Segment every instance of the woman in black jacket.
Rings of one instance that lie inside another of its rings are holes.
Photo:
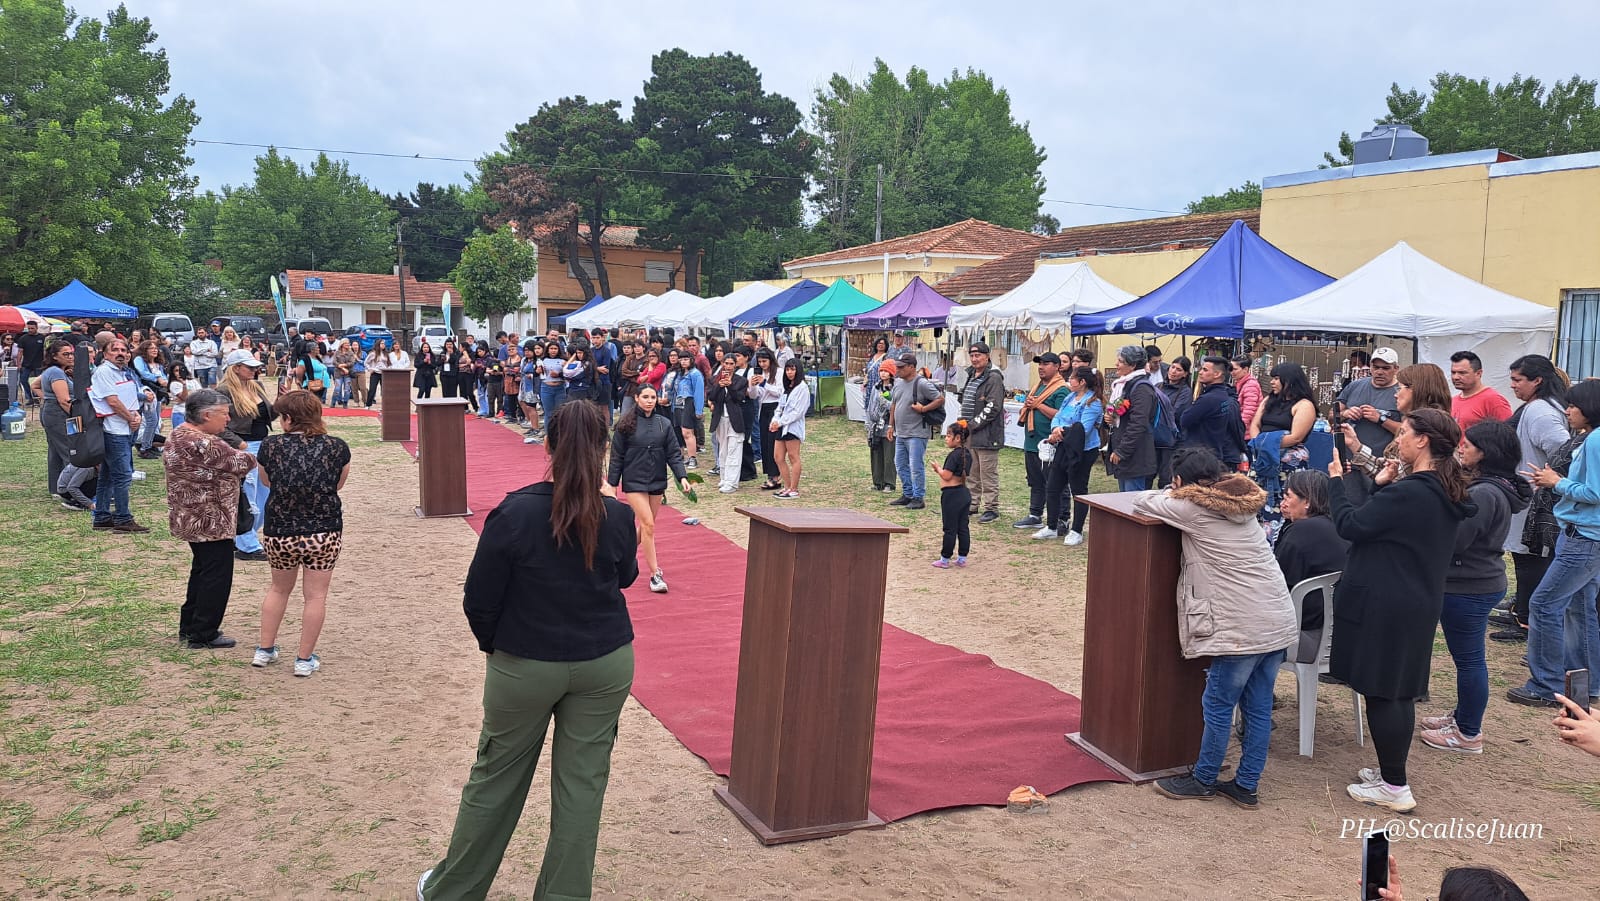
[[[1528,508],[1534,487],[1516,472],[1521,462],[1521,447],[1515,430],[1505,422],[1486,420],[1469,427],[1456,455],[1472,476],[1468,492],[1476,511],[1457,527],[1455,553],[1445,583],[1441,621],[1446,642],[1456,668],[1457,703],[1449,715],[1420,718],[1420,738],[1430,748],[1461,753],[1481,753],[1483,745],[1481,730],[1489,685],[1485,649],[1488,615],[1506,595],[1508,584],[1503,546],[1513,514]]]
[[[427,341],[423,340],[413,362],[414,371],[413,387],[418,390],[418,398],[429,398],[436,383],[436,373],[440,362],[439,355],[434,352]]]
[[[1285,520],[1274,546],[1275,557],[1290,589],[1304,580],[1342,571],[1345,567],[1349,544],[1338,532],[1329,515],[1329,480],[1324,472],[1313,470],[1298,470],[1287,477],[1280,508]],[[1320,635],[1324,620],[1325,603],[1324,592],[1318,591],[1307,596],[1302,602],[1300,642],[1293,655],[1294,663],[1315,663],[1320,651]]]
[[[1116,360],[1117,379],[1105,415],[1111,430],[1107,472],[1118,480],[1119,491],[1148,490],[1158,470],[1157,452],[1152,428],[1157,406],[1154,386],[1150,382],[1145,367],[1146,359],[1144,349],[1136,344],[1119,348]]]
[[[491,885],[520,818],[552,717],[556,736],[552,753],[550,826],[535,897],[590,898],[597,835],[620,712],[630,690],[634,671],[633,634],[623,592],[638,576],[633,511],[604,492],[600,473],[606,446],[606,414],[598,404],[565,404],[546,421],[550,479],[513,492],[489,514],[464,585],[464,611],[480,648],[487,654],[481,738],[445,858],[418,879],[417,898],[483,898]]]
[[[627,504],[633,509],[638,528],[638,536],[650,575],[650,591],[666,594],[668,587],[658,561],[654,538],[654,525],[657,514],[663,503],[669,469],[686,493],[689,489],[685,465],[670,412],[658,409],[658,395],[652,386],[645,384],[640,386],[634,405],[617,419],[612,441],[607,483],[625,492]]]
[[[475,389],[479,375],[475,367],[472,351],[465,346],[457,350],[457,362],[455,371],[457,387],[460,396],[468,400],[468,413],[476,412],[478,407]]]
[[[1379,489],[1359,508],[1348,499],[1338,454],[1329,465],[1332,518],[1340,535],[1352,544],[1335,598],[1330,673],[1365,697],[1367,719],[1380,767],[1362,769],[1346,791],[1354,800],[1406,814],[1416,806],[1407,781],[1406,764],[1415,723],[1414,700],[1427,691],[1434,633],[1440,617],[1446,577],[1454,555],[1457,526],[1471,513],[1465,474],[1453,455],[1462,433],[1448,412],[1419,408],[1406,416],[1394,441],[1399,459],[1390,458],[1374,480]],[[1411,475],[1396,478],[1402,463]]]

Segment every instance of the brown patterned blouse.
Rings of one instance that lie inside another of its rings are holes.
[[[163,449],[163,459],[168,482],[169,526],[172,536],[188,542],[231,540],[235,536],[238,502],[242,479],[255,465],[255,459],[246,452],[233,449],[219,437],[211,436],[186,424],[172,432]]]

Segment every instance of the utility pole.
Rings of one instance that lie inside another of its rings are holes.
[[[397,217],[396,227],[398,260],[396,271],[399,288],[400,311],[401,321],[401,348],[409,353],[410,343],[410,332],[404,283],[405,279],[404,249],[402,229],[403,225],[402,220]]]
[[[875,242],[882,242],[882,213],[883,191],[883,166],[879,163],[877,169],[876,203],[875,224]]]

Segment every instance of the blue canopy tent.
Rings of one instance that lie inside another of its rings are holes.
[[[67,286],[42,299],[22,305],[40,315],[62,319],[89,318],[129,319],[138,317],[138,308],[108,298],[96,292],[77,279],[73,279]]]
[[[750,309],[738,314],[729,320],[729,330],[777,328],[779,315],[809,302],[827,290],[827,286],[809,279],[805,279],[778,293]]]
[[[1333,282],[1332,278],[1298,261],[1255,234],[1242,221],[1235,221],[1208,251],[1171,280],[1147,294],[1118,307],[1096,313],[1074,314],[1070,330],[1077,336],[1116,334],[1172,334],[1242,339],[1246,311],[1268,307],[1299,297]]]
[[[567,314],[568,318],[572,316],[586,312],[596,307],[605,302],[606,298],[599,294],[597,294],[577,310],[572,311],[572,313]]]

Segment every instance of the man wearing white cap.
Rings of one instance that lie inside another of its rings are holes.
[[[1336,400],[1343,406],[1343,418],[1353,424],[1358,438],[1363,445],[1378,453],[1388,446],[1400,424],[1399,419],[1388,415],[1398,409],[1396,399],[1398,384],[1396,378],[1399,367],[1399,356],[1392,347],[1379,347],[1371,355],[1372,376],[1353,381],[1344,387]]]

